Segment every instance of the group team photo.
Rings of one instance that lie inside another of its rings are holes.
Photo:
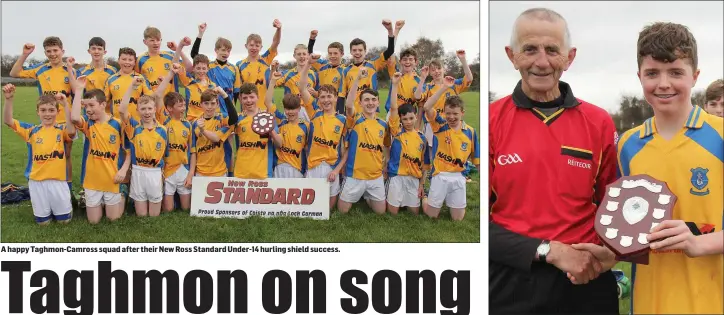
[[[268,27],[274,30],[271,42],[254,32],[242,39],[220,36],[209,40],[206,31],[215,27],[213,22],[198,23],[195,40],[186,35],[177,40],[165,40],[159,27],[147,26],[140,35],[148,51],[138,51],[120,42],[116,57],[108,49],[111,37],[95,36],[87,39],[87,56],[66,54],[68,39],[48,34],[41,43],[26,42],[9,72],[9,77],[33,81],[35,97],[29,95],[30,87],[3,83],[3,143],[11,133],[24,144],[27,157],[13,151],[13,159],[28,162],[22,166],[26,183],[3,183],[3,195],[9,195],[20,186],[25,186],[35,222],[40,225],[66,224],[81,219],[91,225],[121,221],[126,217],[163,217],[172,212],[188,214],[193,204],[208,201],[206,186],[192,194],[194,178],[210,177],[219,180],[269,181],[299,183],[298,179],[322,179],[329,190],[317,194],[330,197],[322,206],[342,215],[329,220],[342,220],[351,209],[395,217],[401,211],[418,218],[402,228],[412,230],[421,218],[454,222],[468,220],[479,229],[478,173],[480,156],[478,127],[479,100],[465,97],[475,78],[465,48],[430,57],[425,37],[397,52],[397,39],[407,21],[382,19],[373,26],[386,45],[371,48],[362,38],[328,43],[325,57],[313,50],[318,37],[323,38],[324,31],[310,29],[308,38],[293,47],[291,62],[278,60],[283,31],[281,19],[270,19]],[[242,202],[261,197],[251,196],[255,189],[246,188],[247,195],[227,197]],[[230,60],[232,50],[245,49],[248,55],[239,61]],[[214,56],[200,53],[201,44],[211,40]],[[33,54],[43,53],[47,61],[31,63]],[[18,115],[32,105],[35,117]],[[4,145],[3,178],[9,173]],[[13,233],[3,221],[4,236]],[[454,73],[446,72],[451,64],[458,67]],[[296,200],[290,189],[285,199]],[[440,44],[434,48],[444,53]]]

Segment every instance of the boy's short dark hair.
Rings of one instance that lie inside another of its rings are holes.
[[[398,108],[398,116],[402,117],[410,113],[416,114],[416,108],[412,104],[406,103],[404,104]]]
[[[403,50],[400,55],[400,59],[405,58],[403,57],[411,56],[415,58],[416,61],[417,59],[417,54],[416,50],[412,49],[413,48],[410,48]]]
[[[323,91],[333,95],[336,95],[338,92],[338,90],[333,86],[329,84],[324,84],[320,86],[319,91],[321,93]]]
[[[99,89],[94,89],[86,91],[83,95],[83,99],[95,99],[97,102],[102,103],[107,102],[106,96],[103,90]]]
[[[172,91],[166,94],[163,99],[164,104],[166,107],[170,107],[174,106],[178,103],[180,102],[184,102],[185,104],[185,101],[184,97],[180,94]]]
[[[54,95],[41,95],[38,99],[36,105],[36,109],[39,109],[40,105],[50,105],[54,106],[58,111],[59,107],[59,102],[55,99]]]
[[[339,42],[331,42],[333,43],[329,44],[328,49],[331,48],[335,48],[339,49],[340,53],[344,54],[344,49],[343,45]]]
[[[215,100],[219,97],[218,96],[215,91],[211,89],[206,89],[208,90],[203,91],[201,95],[201,103],[210,101]]]
[[[251,83],[245,83],[241,85],[239,93],[240,97],[243,94],[254,94],[258,95],[258,90],[255,84]]]
[[[103,48],[105,51],[106,47],[106,42],[100,37],[94,37],[90,39],[89,44],[89,49],[93,46],[99,46]]]
[[[53,36],[49,36],[51,37],[46,37],[43,42],[43,48],[46,48],[52,46],[57,46],[61,49],[63,49],[63,44],[59,37]]]
[[[361,101],[363,98],[364,94],[370,94],[376,97],[379,97],[379,93],[376,91],[372,89],[365,89],[360,93],[359,100]]]
[[[137,59],[136,52],[132,48],[128,47],[124,47],[119,49],[119,60],[121,55],[126,54],[124,55],[129,55],[134,57],[134,59]]]
[[[657,22],[644,28],[639,34],[637,45],[637,57],[638,67],[640,68],[645,57],[650,56],[656,61],[668,63],[673,62],[677,59],[689,59],[692,68],[695,72],[698,66],[697,44],[695,38],[686,26],[679,24],[664,22]]]
[[[291,109],[289,110],[297,109],[301,107],[301,101],[300,97],[295,94],[290,93],[285,95],[284,96],[282,101],[284,109]]]
[[[367,50],[366,49],[366,42],[363,40],[358,38],[354,38],[350,43],[350,50],[351,50],[353,46],[359,45],[363,45],[363,49]]]
[[[453,95],[446,99],[445,102],[444,107],[448,107],[452,109],[456,108],[460,108],[462,112],[463,110],[464,112],[464,103],[461,97],[457,95]]]
[[[724,97],[724,79],[718,79],[711,83],[707,88],[705,92],[705,100],[707,103],[711,101],[715,101],[723,97]]]
[[[208,68],[210,62],[208,57],[206,55],[202,54],[199,54],[193,58],[193,66],[195,66],[199,64],[206,64]]]

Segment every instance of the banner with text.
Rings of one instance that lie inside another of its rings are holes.
[[[301,178],[278,178],[262,180],[250,180],[227,177],[194,177],[192,185],[192,197],[190,215],[200,217],[229,218],[244,219],[253,216],[258,216],[267,218],[278,217],[291,217],[329,220],[329,184],[323,178]]]

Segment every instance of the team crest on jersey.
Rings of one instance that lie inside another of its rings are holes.
[[[339,126],[335,126],[334,132],[336,133],[340,133],[341,129],[341,127]],[[320,125],[321,127],[321,122]]]
[[[164,69],[166,70],[170,70],[170,64],[166,63],[165,65],[164,63]]]
[[[61,142],[61,135],[59,135],[61,134],[57,135],[56,140],[56,142]]]
[[[183,130],[182,133],[182,137],[187,138],[188,136],[188,132],[185,130]]]
[[[67,77],[64,78],[64,83],[67,84],[69,83],[69,78]]]
[[[143,141],[141,140],[139,140],[139,147],[143,148],[141,147],[143,147]]]
[[[120,86],[118,85],[114,85],[113,88],[113,90],[119,90],[120,88]]]
[[[335,85],[338,81],[338,77],[334,77],[332,81],[332,83],[335,83]]]
[[[463,142],[461,146],[461,151],[467,151],[468,146],[467,143]]]
[[[219,126],[215,126],[215,131],[219,131]]]
[[[110,135],[109,140],[110,144],[115,144],[116,140],[116,135]],[[94,135],[95,137],[95,134]]]
[[[246,127],[244,126],[242,126],[242,130],[241,128],[242,132],[246,132]]]
[[[298,135],[296,138],[296,142],[298,143],[302,143],[302,137],[303,139],[302,135]]]
[[[692,174],[691,178],[691,182],[694,187],[690,189],[690,193],[697,196],[704,196],[709,194],[709,189],[705,187],[708,185],[708,179],[707,174],[709,170],[699,167],[691,169]]]
[[[379,136],[381,139],[384,135],[384,132],[385,131],[381,130],[379,132]]]
[[[418,151],[421,152],[422,152],[424,148],[424,144],[420,144],[418,148]]]
[[[39,138],[36,139],[36,144],[43,144],[43,139],[39,137]]]
[[[156,146],[155,150],[156,148],[156,151],[161,151],[161,142],[157,142]]]

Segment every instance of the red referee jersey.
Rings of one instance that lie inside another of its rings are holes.
[[[511,231],[534,238],[553,240],[568,244],[585,242],[601,244],[594,230],[594,220],[598,202],[603,198],[606,186],[616,180],[616,147],[617,135],[612,118],[604,109],[575,98],[568,84],[561,81],[559,87],[565,99],[560,109],[548,116],[534,107],[522,91],[520,81],[512,94],[495,102],[490,105],[489,158],[491,221]]]

